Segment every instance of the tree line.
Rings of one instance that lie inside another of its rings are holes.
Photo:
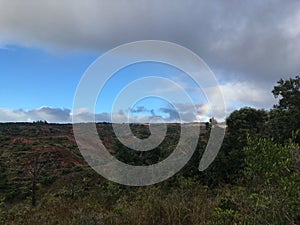
[[[250,153],[247,147],[249,144],[254,145],[254,139],[259,146],[261,140],[270,141],[276,145],[285,145],[292,139],[295,144],[299,144],[300,140],[300,135],[298,135],[298,131],[300,128],[300,77],[296,76],[295,78],[284,79],[280,79],[274,87],[272,91],[275,98],[279,99],[278,103],[271,108],[269,111],[262,109],[257,109],[249,107],[245,107],[238,110],[233,111],[226,120],[227,129],[222,148],[210,171],[214,171],[215,180],[229,182],[236,182],[243,174],[244,169],[247,165],[246,158]],[[268,152],[268,156],[270,159],[276,154],[276,147]]]

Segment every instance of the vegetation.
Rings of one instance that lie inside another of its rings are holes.
[[[129,187],[110,182],[101,177],[88,166],[80,154],[72,134],[72,126],[68,124],[51,124],[41,121],[34,123],[0,123],[0,224],[26,224],[30,225],[53,224],[96,224],[201,224],[205,225],[220,224],[300,224],[300,148],[299,144],[300,114],[300,77],[286,80],[280,80],[273,90],[274,96],[281,98],[271,111],[259,110],[247,107],[234,111],[227,119],[228,126],[223,146],[216,159],[206,171],[198,172],[198,163],[205,148],[211,127],[217,125],[214,119],[207,123],[201,125],[201,132],[198,146],[191,160],[181,171],[171,178],[161,183],[146,187]],[[126,148],[115,138],[111,123],[101,123],[96,125],[101,139],[106,147],[120,160],[133,165],[149,165],[163,160],[172,152],[178,141],[180,130],[180,124],[169,124],[166,138],[159,147],[151,151],[140,153]],[[147,138],[150,133],[147,125],[131,124],[132,131],[138,138]]]

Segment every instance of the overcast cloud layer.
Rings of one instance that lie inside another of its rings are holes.
[[[93,0],[85,1],[63,0],[58,1],[10,0],[0,0],[0,46],[4,47],[10,44],[39,47],[51,51],[68,51],[79,50],[96,51],[100,53],[120,44],[143,39],[156,39],[175,42],[189,48],[200,56],[212,69],[223,86],[224,95],[228,102],[236,96],[236,101],[242,100],[258,107],[272,107],[272,97],[269,93],[278,79],[299,76],[300,68],[300,1],[296,0],[283,1],[275,0],[248,0],[209,1],[189,0],[185,1],[173,0],[131,0],[109,1]],[[237,94],[239,87],[253,92],[246,95]]]
[[[296,0],[282,1],[272,0],[240,1],[236,0],[222,1],[209,1],[189,0],[185,1],[167,0],[163,1],[159,0],[132,0],[108,1],[94,0],[84,1],[62,0],[57,1],[13,0],[0,0],[0,43],[5,44],[14,43],[27,46],[35,46],[54,50],[54,48],[86,49],[99,51],[107,50],[120,44],[132,41],[146,39],[157,39],[176,42],[190,48],[198,54],[212,67],[223,71],[223,76],[234,77],[243,80],[259,81],[263,82],[276,80],[282,76],[293,75],[299,72],[300,41],[300,2]]]

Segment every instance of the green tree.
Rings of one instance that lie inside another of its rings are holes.
[[[245,164],[244,175],[249,187],[249,191],[251,191],[250,197],[256,197],[255,205],[251,206],[254,214],[270,215],[269,209],[272,209],[274,215],[266,220],[281,221],[280,224],[299,224],[300,213],[300,207],[299,203],[300,195],[300,175],[299,171],[300,155],[300,146],[291,139],[284,144],[275,143],[273,139],[263,138],[252,138],[248,137],[248,146],[244,148],[245,158]]]
[[[300,128],[300,77],[296,76],[295,78],[291,78],[284,80],[282,79],[277,82],[278,84],[272,91],[275,98],[279,98],[279,101],[269,113],[269,119],[266,127],[269,134],[272,137],[279,143],[283,143],[291,137],[292,133]],[[295,140],[299,143],[300,139]]]
[[[249,107],[245,107],[235,111],[230,114],[226,121],[227,127],[227,133],[222,147],[221,152],[219,157],[222,157],[222,163],[223,170],[226,170],[226,174],[223,176],[227,176],[227,180],[231,181],[235,180],[241,175],[241,171],[244,167],[244,154],[243,149],[247,144],[247,135],[260,136],[264,135],[265,124],[267,117],[267,112],[264,110],[259,110]]]
[[[294,155],[293,153],[299,152],[299,146],[296,144],[291,142],[287,144],[283,145],[275,143],[272,139],[262,138],[252,138],[248,137],[248,145],[244,148],[245,158],[245,164],[246,166],[244,172],[246,176],[250,179],[252,184],[264,185],[268,185],[272,186],[277,185],[285,185],[288,180],[287,178],[292,179],[293,175],[293,171],[296,169],[293,165],[292,155]]]
[[[300,110],[300,77],[296,76],[295,78],[290,78],[286,80],[281,79],[276,83],[278,83],[277,87],[276,85],[272,91],[272,92],[275,98],[276,98],[280,97],[279,102],[279,104],[278,104],[273,107],[283,110],[294,110],[299,112]]]
[[[262,135],[264,132],[264,126],[267,119],[267,112],[264,110],[258,110],[250,107],[246,107],[238,110],[233,111],[227,119],[226,121],[228,134],[227,139],[230,143],[230,148],[241,149],[247,144],[247,134],[256,135]]]

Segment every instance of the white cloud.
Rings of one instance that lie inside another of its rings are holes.
[[[195,105],[180,103],[174,105],[176,105],[177,112],[174,108],[169,108],[167,107],[154,110],[153,109],[149,110],[144,107],[143,106],[143,110],[139,110],[139,114],[129,113],[125,112],[121,110],[112,114],[107,112],[98,113],[95,115],[87,109],[81,109],[75,113],[71,113],[71,110],[67,109],[63,109],[47,107],[46,106],[36,109],[29,110],[25,110],[21,109],[15,110],[4,108],[0,108],[0,122],[30,122],[34,121],[45,120],[51,123],[71,123],[71,117],[74,115],[76,118],[75,122],[90,122],[94,120],[94,117],[97,122],[111,122],[113,117],[113,122],[120,123],[148,123],[157,121],[161,122],[162,120],[169,123],[172,122],[185,122],[206,121],[208,117],[208,110],[207,105]],[[179,119],[179,114],[181,114],[181,118]],[[149,112],[153,113],[149,116]],[[147,112],[145,115],[143,112]],[[163,113],[164,115],[160,114]]]
[[[30,110],[25,110],[21,109],[15,110],[10,109],[0,108],[0,122],[29,122],[41,120],[45,120],[49,122],[70,122],[70,110],[68,109],[64,109],[45,107],[41,107],[41,108]]]
[[[225,102],[229,109],[235,108],[238,106],[250,106],[258,108],[270,108],[275,104],[275,100],[271,92],[271,90],[267,90],[260,87],[254,84],[242,82],[243,83],[228,83],[220,86],[220,88],[223,94]]]

